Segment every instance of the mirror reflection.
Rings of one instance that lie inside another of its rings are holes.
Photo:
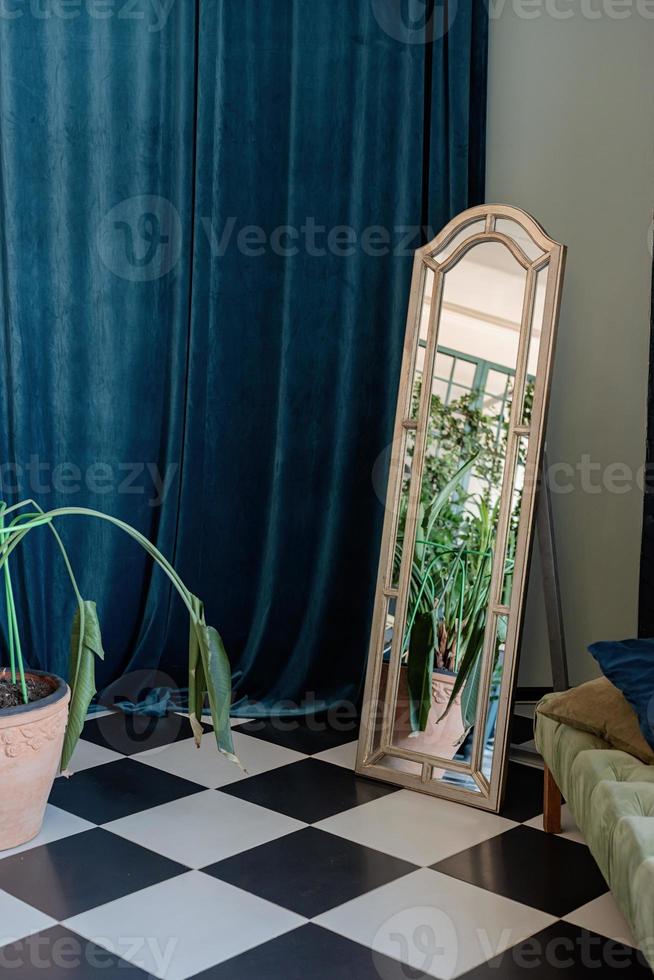
[[[367,762],[397,775],[387,777],[432,792],[440,784],[498,802],[497,744],[506,745],[506,671],[515,656],[514,642],[521,608],[526,544],[532,531],[521,523],[528,457],[534,436],[538,447],[541,433],[531,431],[543,337],[552,332],[552,310],[546,311],[553,257],[561,247],[512,217],[480,217],[472,221],[463,219],[444,232],[440,249],[423,248],[413,286],[417,299],[408,374],[399,401],[397,470],[389,486],[392,528],[382,563],[384,586],[376,608],[377,664],[370,668],[374,686],[357,768],[365,772]]]
[[[398,684],[393,745],[471,764],[496,532],[503,479],[527,272],[501,242],[486,242],[472,247],[452,269],[445,273],[439,323],[438,343],[427,404],[428,420],[416,533],[412,544],[409,597]],[[403,494],[394,564],[394,581],[399,580],[399,569],[407,544],[405,535],[407,495]],[[424,356],[414,379],[412,417],[419,417],[424,383]],[[498,642],[493,653],[492,688],[498,689],[501,679],[503,643]],[[487,711],[483,754],[492,754],[495,711]],[[507,596],[514,544],[508,551],[504,592]],[[429,309],[433,296],[425,291],[424,306]],[[427,340],[420,336],[419,350],[425,350]],[[515,537],[517,522],[512,520],[511,538]],[[434,775],[444,778],[447,774],[441,767]]]

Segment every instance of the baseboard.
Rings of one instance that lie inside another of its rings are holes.
[[[527,750],[519,746],[511,746],[509,749],[509,760],[523,765],[542,770],[544,767],[543,759],[537,751],[531,749]]]
[[[550,687],[517,687],[515,694],[515,702],[537,702],[548,693],[552,693],[554,687],[548,686]]]

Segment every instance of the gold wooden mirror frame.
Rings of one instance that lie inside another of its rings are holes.
[[[363,775],[497,812],[503,797],[508,749],[508,733],[532,539],[537,478],[541,459],[566,248],[548,237],[539,224],[523,210],[503,205],[484,205],[467,210],[452,220],[435,239],[415,253],[387,492],[386,509],[377,582],[356,771]],[[393,743],[398,685],[406,632],[410,579],[416,535],[432,390],[431,384],[422,384],[417,411],[413,396],[418,347],[429,276],[431,295],[421,377],[433,379],[437,351],[445,275],[475,246],[487,242],[501,242],[525,272],[525,284],[503,472],[490,577],[490,587],[470,762],[428,755]],[[500,616],[506,628],[492,759],[486,773],[482,770],[487,715]],[[509,604],[502,604],[507,544],[520,440],[527,441]],[[533,387],[533,403],[527,424],[523,413],[529,348],[532,335],[537,278],[541,270],[546,277],[537,365]],[[413,454],[404,522],[402,555],[398,570],[393,571],[401,498],[406,491],[405,461],[408,437],[412,440]],[[389,604],[393,604],[394,625],[391,646],[382,674]],[[463,776],[463,786],[433,776],[443,770]],[[413,772],[391,767],[400,764]]]

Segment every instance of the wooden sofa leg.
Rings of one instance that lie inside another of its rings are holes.
[[[544,807],[543,824],[545,832],[553,834],[560,834],[562,829],[561,822],[561,811],[562,799],[560,791],[549,769],[545,765],[544,772]]]

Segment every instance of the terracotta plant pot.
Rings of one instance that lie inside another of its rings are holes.
[[[406,666],[402,666],[400,672],[393,741],[394,746],[420,752],[443,759],[452,759],[464,740],[465,730],[462,717],[460,696],[456,698],[445,719],[441,720],[450,699],[456,675],[446,671],[436,670],[432,676],[432,706],[425,731],[414,733],[411,728],[410,715],[410,704]],[[397,764],[397,768],[417,770],[417,764],[399,760],[392,760]],[[387,665],[384,663],[381,690],[385,694],[386,685]],[[433,778],[440,778],[445,770],[434,770]]]
[[[29,704],[0,710],[0,850],[12,848],[31,840],[41,829],[47,801],[59,766],[68,714],[70,691],[65,681],[56,676],[34,671],[26,674],[27,678],[47,678],[53,692],[42,699]],[[0,670],[0,679],[6,680],[9,672]]]

